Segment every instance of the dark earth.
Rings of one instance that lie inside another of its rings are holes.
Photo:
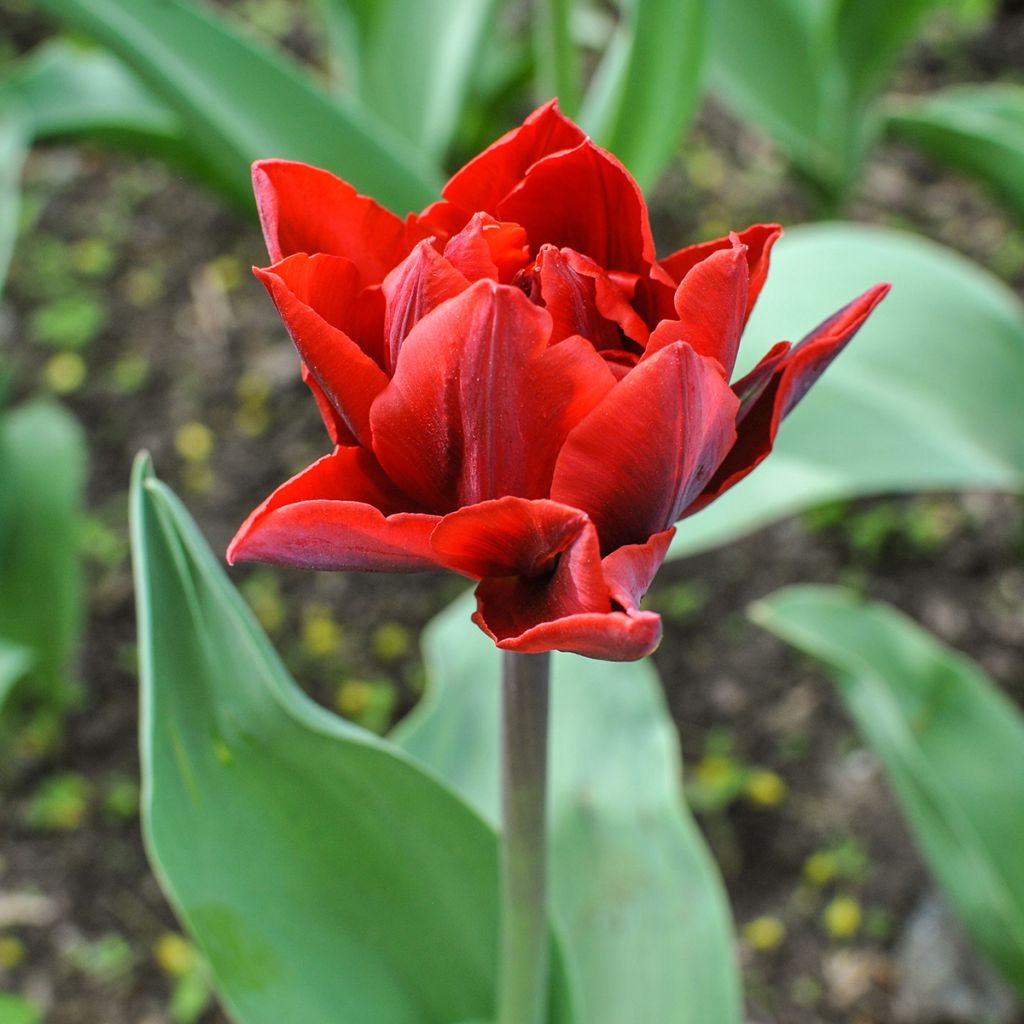
[[[244,516],[277,484],[327,450],[327,442],[271,303],[247,269],[265,256],[254,221],[156,163],[84,147],[37,150],[25,171],[25,226],[0,310],[1,359],[16,366],[14,397],[55,391],[83,423],[89,442],[88,519],[81,538],[88,576],[89,614],[77,669],[84,696],[57,740],[24,735],[0,775],[0,990],[29,995],[45,1008],[47,1024],[154,1024],[174,1020],[224,1021],[214,1006],[202,1011],[202,988],[144,856],[138,830],[134,615],[126,533],[126,493],[131,461],[141,447],[151,451],[157,471],[183,498],[215,550],[222,550]],[[832,506],[777,525],[721,551],[665,566],[647,601],[665,615],[665,639],[655,658],[679,733],[702,824],[725,874],[738,928],[752,1023],[1022,1024],[957,946],[947,973],[996,1008],[970,1017],[905,1013],[908,977],[902,945],[909,921],[934,892],[875,759],[862,747],[825,675],[746,619],[748,604],[790,582],[842,582],[899,606],[951,645],[971,655],[1024,706],[1024,507],[1006,495],[930,495]],[[421,629],[464,585],[451,577],[328,576],[245,567],[232,571],[293,671],[317,699],[378,729],[409,709],[424,684],[416,640]],[[810,196],[787,175],[781,156],[710,103],[651,204],[662,252],[760,220],[795,224],[815,216]],[[848,215],[854,219],[911,227],[985,264],[1020,290],[1024,284],[1024,234],[982,190],[904,148],[884,145],[875,152]],[[918,45],[899,85],[905,89],[1018,75],[1024,64],[1024,10],[1007,3],[996,25],[965,40],[940,22]],[[25,49],[49,30],[23,3],[0,0],[10,53]],[[59,303],[72,294],[80,306],[62,319]]]

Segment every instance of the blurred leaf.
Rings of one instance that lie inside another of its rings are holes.
[[[721,882],[683,798],[677,737],[650,663],[614,664],[555,654],[551,720],[551,896],[582,1020],[589,1024],[729,1024],[740,1020],[739,984],[734,961],[728,906]],[[393,732],[395,742],[433,768],[492,822],[498,820],[498,719],[500,654],[470,621],[471,600],[459,600],[428,627],[424,649],[431,684],[421,705]]]
[[[539,0],[533,19],[533,42],[536,54],[537,84],[535,91],[540,103],[557,96],[561,111],[570,118],[577,118],[579,102],[579,54],[572,35],[572,19],[574,0]]]
[[[3,91],[0,84],[0,293],[2,293],[18,234],[22,167],[28,150],[29,136],[26,120],[21,111],[5,102]]]
[[[43,702],[59,706],[69,698],[69,664],[79,636],[83,609],[83,586],[77,548],[77,536],[86,463],[85,445],[81,428],[71,415],[54,403],[41,401],[23,405],[0,417],[0,455],[5,493],[0,516],[0,638],[33,651],[33,666],[24,687]]]
[[[41,1024],[43,1018],[34,1003],[17,995],[11,994],[0,994],[0,1024]]]
[[[956,86],[933,92],[920,98],[892,102],[886,112],[888,131],[891,137],[913,143],[937,160],[975,176],[997,191],[1018,217],[1024,217],[1024,87],[1010,84]]]
[[[249,164],[257,158],[274,157],[302,160],[338,173],[361,191],[402,213],[421,207],[436,197],[439,177],[417,151],[355,101],[334,103],[313,81],[285,58],[237,31],[211,10],[180,0],[134,0],[130,5],[114,0],[41,0],[42,8],[101,42],[128,64],[178,115],[190,140],[224,179],[234,183],[234,196],[249,201]]]
[[[15,686],[27,673],[31,667],[34,660],[34,655],[30,648],[10,643],[0,637],[0,714],[2,714],[6,701]]]
[[[696,109],[703,65],[705,0],[631,0],[623,5],[620,23],[596,71],[583,104],[580,122],[599,144],[611,150],[629,168],[643,188],[651,187],[680,145],[684,130]]]
[[[755,620],[801,650],[827,663],[858,729],[882,761],[923,852],[951,904],[978,945],[1018,991],[1024,995],[1024,858],[1020,857],[1024,815],[1024,718],[974,663],[946,647],[894,608],[878,603],[866,603],[851,592],[837,588],[805,586],[781,590],[752,607]]]
[[[497,941],[497,846],[494,834],[462,801],[393,746],[321,709],[298,690],[180,503],[140,458],[132,484],[132,527],[140,633],[145,829],[151,855],[169,898],[205,956],[222,997],[240,1024],[346,1020],[369,1024],[422,1024],[423,1020],[458,1021],[488,1015],[493,998]],[[571,1024],[565,1007],[554,1018],[555,1024]]]
[[[178,501],[140,460],[132,484],[132,510],[140,641],[145,824],[151,855],[170,899],[204,954],[228,1007],[245,1024],[346,1019],[383,1024],[461,1019],[489,1012],[494,984],[497,890],[496,845],[493,833],[456,798],[395,749],[316,706],[297,689]]]
[[[746,332],[738,372],[742,372],[778,339],[797,338],[869,286],[888,279],[894,288],[850,345],[783,425],[774,452],[753,474],[696,517],[683,522],[672,550],[675,556],[714,547],[802,509],[833,500],[869,494],[958,489],[1021,490],[1024,481],[1024,311],[1019,300],[992,275],[953,252],[923,239],[890,229],[843,224],[794,228],[777,246],[767,284]]]

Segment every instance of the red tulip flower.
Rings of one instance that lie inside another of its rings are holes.
[[[778,225],[760,225],[656,260],[644,199],[626,169],[551,105],[544,106],[453,175],[437,203],[403,221],[328,173],[299,163],[266,160],[254,166],[255,192],[272,265],[259,271],[302,359],[302,373],[319,406],[335,449],[277,489],[246,521],[229,547],[228,558],[318,569],[412,571],[441,567],[478,580],[476,622],[502,650],[525,653],[561,650],[612,660],[632,660],[652,652],[660,637],[660,618],[638,606],[667,550],[677,521],[701,509],[748,474],[770,451],[780,422],[850,339],[888,289],[880,285],[846,306],[797,344],[779,343],[745,376],[730,384],[741,334],[765,279]]]

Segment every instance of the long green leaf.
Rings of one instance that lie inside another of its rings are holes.
[[[797,338],[857,294],[878,281],[891,281],[894,288],[866,325],[781,428],[776,450],[754,473],[716,503],[682,524],[672,552],[677,555],[714,547],[787,515],[826,501],[877,493],[980,488],[1017,491],[1024,486],[1024,309],[1018,299],[992,275],[949,250],[915,236],[883,228],[836,224],[793,229],[776,247],[768,283],[745,334],[741,358],[748,366],[778,339]]]
[[[634,0],[623,5],[622,20],[589,87],[581,113],[581,122],[586,130],[627,165],[643,188],[652,186],[680,144],[682,135],[695,110],[699,94],[704,56],[705,0]]]
[[[27,675],[35,659],[34,653],[27,647],[10,643],[0,637],[0,713],[1,715],[7,700],[17,684]]]
[[[913,143],[937,160],[975,176],[995,190],[1018,216],[1024,219],[1024,87],[1010,84],[956,86],[931,93],[921,98],[892,102],[886,109],[886,127],[891,137]]]
[[[578,1001],[579,1020],[594,1024],[731,1024],[740,1020],[740,996],[732,948],[729,915],[722,885],[682,797],[679,745],[655,675],[647,662],[623,666],[556,654],[554,663],[551,735],[552,902]],[[394,741],[437,771],[492,822],[498,818],[498,653],[469,620],[470,603],[462,599],[429,626],[424,647],[431,687],[422,705],[395,731]]]
[[[0,417],[0,464],[3,468],[3,503],[0,534],[0,639],[32,651],[33,663],[23,689],[41,701],[58,707],[70,697],[71,660],[82,625],[83,585],[77,549],[77,538],[86,462],[84,438],[80,426],[63,408],[41,401],[23,405]]]
[[[19,223],[21,171],[27,154],[30,138],[27,118],[22,110],[13,103],[6,103],[0,89],[0,294],[2,292],[17,239]]]
[[[940,643],[898,611],[880,603],[866,603],[850,592],[828,587],[796,587],[777,592],[753,607],[753,618],[791,644],[828,664],[858,729],[882,761],[928,863],[973,939],[1020,993],[1024,992],[1024,718],[975,664]]]
[[[308,77],[279,55],[243,35],[212,12],[182,0],[41,0],[41,7],[101,42],[128,64],[178,114],[192,144],[200,149],[223,178],[234,182],[236,196],[248,195],[249,164],[257,158],[274,157],[302,160],[336,172],[361,190],[400,212],[421,207],[437,196],[438,174],[417,151],[355,101],[335,103]]]
[[[575,0],[541,0],[535,11],[533,41],[536,55],[538,98],[543,101],[557,96],[561,110],[566,116],[576,119],[578,111],[580,80],[579,53],[572,36],[572,16]]]

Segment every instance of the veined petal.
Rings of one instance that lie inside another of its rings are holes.
[[[523,410],[527,403],[531,362],[546,349],[552,318],[517,289],[483,279],[423,317],[406,337],[394,377],[375,401],[370,415],[374,450],[388,475],[432,511],[444,512],[506,494],[528,495],[529,453],[526,444],[527,431]]]
[[[736,385],[742,399],[736,442],[704,490],[686,511],[688,515],[700,510],[746,476],[770,453],[781,421],[797,404],[863,324],[872,311],[888,292],[891,286],[884,284],[871,289],[828,319],[791,349],[782,344],[776,345],[753,371]]]
[[[253,184],[259,215],[271,260],[275,262],[295,253],[326,253],[351,259],[359,269],[365,284],[379,283],[423,234],[416,224],[403,221],[368,197],[360,195],[354,188],[328,172],[302,163],[283,160],[265,160],[253,164]]]
[[[397,364],[402,343],[414,325],[425,315],[442,302],[464,291],[471,283],[446,258],[438,253],[428,238],[416,245],[408,257],[385,277],[382,287],[387,305],[384,328],[385,367],[392,375]]]
[[[255,561],[311,569],[378,571],[414,571],[436,567],[429,539],[439,517],[400,510],[409,507],[409,500],[387,479],[369,452],[361,448],[338,448],[282,485],[250,515],[228,547],[228,562]]]
[[[557,100],[553,100],[534,111],[520,127],[508,132],[462,168],[451,178],[442,191],[444,198],[469,213],[480,211],[496,214],[499,203],[519,182],[533,164],[550,154],[577,146],[587,137],[580,129],[558,111]]]
[[[464,228],[446,243],[443,255],[471,281],[487,278],[502,283],[510,283],[518,271],[528,264],[530,257],[525,230],[519,225],[509,222],[499,222],[486,213],[476,212]]]
[[[552,499],[585,511],[597,525],[603,550],[609,552],[624,545],[645,543],[650,536],[667,529],[703,489],[735,441],[735,417],[739,403],[714,360],[698,355],[688,344],[676,342],[638,364],[569,435],[557,460],[551,491]]]
[[[732,373],[746,316],[749,271],[746,246],[737,242],[732,248],[715,251],[690,269],[676,290],[674,301],[677,319],[662,321],[651,335],[647,347],[647,357],[676,341],[684,341],[690,344],[698,354],[716,359],[723,367],[728,378]]]
[[[742,232],[719,239],[683,248],[660,262],[660,266],[677,282],[681,282],[694,267],[717,251],[734,249],[736,239],[747,247],[746,257],[749,269],[749,281],[747,290],[745,314],[743,320],[744,325],[755,305],[768,273],[771,249],[782,233],[782,228],[776,224],[752,225]]]
[[[576,148],[546,156],[531,167],[521,182],[498,204],[497,216],[523,225],[533,248],[546,243],[584,253],[606,269],[648,275],[654,260],[654,249],[646,206],[639,188],[626,169],[611,155],[585,139]]]
[[[531,579],[550,571],[557,557],[568,548],[588,522],[585,513],[549,500],[532,500],[507,496],[457,510],[443,517],[431,537],[431,543],[439,564],[472,578],[523,576]]]
[[[614,610],[602,569],[599,541],[593,524],[588,522],[564,552],[551,575],[532,578],[517,577],[484,579],[477,588],[477,610],[472,619],[501,649],[525,653],[561,650],[608,660],[635,660],[651,652],[660,638],[661,627],[658,615],[645,612],[630,613]]]
[[[313,304],[318,304],[333,316],[340,317],[346,296],[355,303],[359,294],[358,273],[348,260],[322,255],[311,257],[298,253],[269,268],[253,270],[269,292],[309,373],[347,428],[363,444],[369,444],[369,412],[372,402],[387,384],[387,377],[374,359],[344,331],[324,318]]]

